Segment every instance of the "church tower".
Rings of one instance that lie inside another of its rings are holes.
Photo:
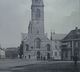
[[[29,31],[30,29],[30,33],[35,34],[44,34],[44,7],[43,0],[32,0],[31,13],[31,21],[29,27],[30,25],[29,29],[30,27]]]
[[[51,58],[52,53],[51,44],[51,39],[50,41],[44,32],[44,7],[43,0],[32,0],[31,11],[31,20],[28,27],[28,34],[26,34],[26,38],[24,35],[25,38],[23,42],[24,42],[24,43],[23,47],[24,45],[23,50],[24,48],[23,52],[24,50],[23,55],[25,56],[22,56],[26,59],[27,59],[31,60],[29,59],[36,60],[41,60],[46,59],[47,60]]]

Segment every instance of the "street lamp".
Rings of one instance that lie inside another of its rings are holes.
[[[74,56],[73,57],[74,65],[77,66],[78,57],[76,51],[76,49],[74,49]]]

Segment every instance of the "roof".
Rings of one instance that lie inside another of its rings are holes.
[[[4,51],[3,47],[2,49],[1,47],[0,50],[3,50]]]
[[[55,34],[57,33],[54,34],[53,32],[52,36],[52,40],[61,40],[67,35],[65,34],[57,34],[59,33]]]
[[[18,51],[18,48],[14,47],[9,47],[11,48],[7,48],[6,51]]]
[[[77,29],[73,30],[72,29],[69,33],[63,40],[69,40],[76,39],[80,39],[80,29],[75,28]]]

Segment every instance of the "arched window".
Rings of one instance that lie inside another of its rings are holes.
[[[36,12],[36,17],[37,19],[40,18],[40,9],[37,9]]]
[[[29,45],[27,43],[26,45],[26,51],[30,50],[29,49]]]
[[[47,47],[47,51],[50,51],[50,44],[47,44],[46,47]]]
[[[55,56],[57,56],[57,54],[59,53],[55,52]]]
[[[29,56],[28,54],[29,60],[31,58],[30,54]]]
[[[40,38],[36,38],[35,41],[35,46],[36,48],[40,48],[41,44],[41,42]]]

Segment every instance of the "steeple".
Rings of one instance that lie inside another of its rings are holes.
[[[44,19],[44,7],[43,0],[32,0],[31,12],[31,16],[32,20],[37,20],[35,21],[42,19]]]
[[[51,35],[50,40],[52,40],[52,35],[53,37],[52,33],[53,34],[51,31]]]

